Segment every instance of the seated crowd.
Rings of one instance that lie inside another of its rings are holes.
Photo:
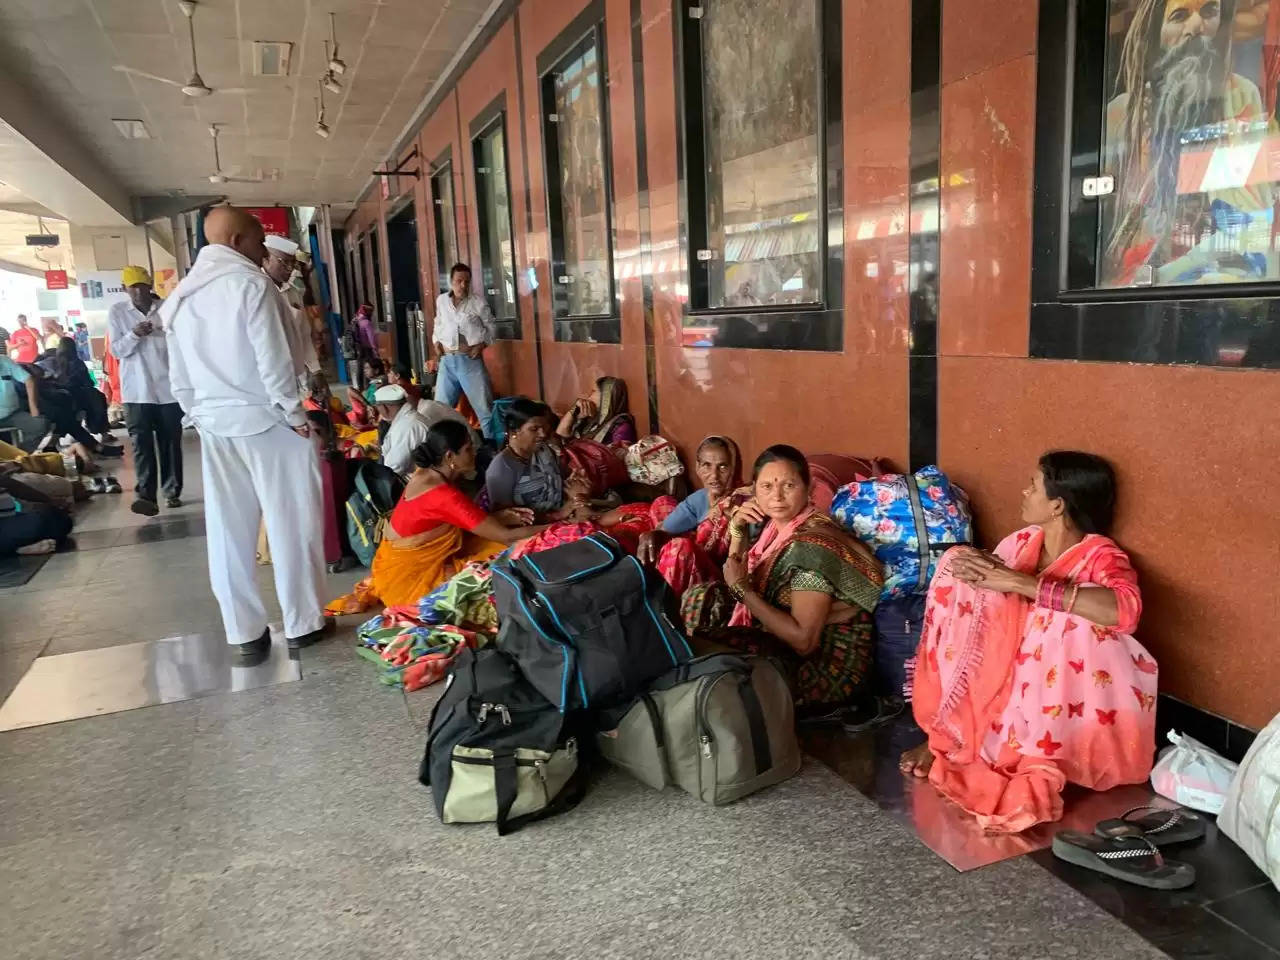
[[[874,691],[875,612],[886,578],[879,559],[853,534],[829,515],[815,477],[832,458],[812,459],[790,445],[772,445],[758,456],[745,483],[737,445],[727,436],[710,435],[694,450],[695,491],[643,487],[628,478],[623,455],[638,439],[621,380],[606,377],[562,416],[540,401],[518,396],[499,402],[506,437],[495,453],[457,411],[423,412],[402,384],[379,383],[373,366],[365,407],[384,424],[384,463],[408,478],[365,581],[329,606],[333,615],[412,606],[465,568],[508,551],[515,557],[604,531],[663,578],[677,597],[695,651],[734,649],[770,655],[786,667],[800,718],[875,716],[885,700]],[[927,740],[901,758],[903,773],[928,780],[993,832],[1014,832],[1060,817],[1066,782],[1097,789],[1142,781],[1150,771],[1154,749],[1155,659],[1132,637],[1141,608],[1137,579],[1124,551],[1106,536],[1115,510],[1115,478],[1106,461],[1082,452],[1053,452],[1038,462],[1022,499],[1023,524],[990,552],[961,545],[946,551],[928,588],[921,640],[908,669],[910,707]]]
[[[25,354],[14,348],[9,356],[0,355],[0,555],[53,553],[71,534],[74,505],[97,493],[121,493],[121,484],[105,472],[99,460],[124,454],[111,432],[107,395],[97,387],[85,361],[86,347],[53,328]]]

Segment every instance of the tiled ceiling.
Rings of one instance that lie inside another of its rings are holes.
[[[194,18],[199,72],[210,88],[248,88],[249,94],[221,93],[193,101],[173,86],[111,69],[118,63],[184,83],[192,71],[187,24],[176,0],[0,0],[0,53],[13,75],[26,84],[131,193],[152,195],[180,191],[194,195],[224,193],[235,202],[350,204],[392,147],[419,104],[493,4],[493,0],[199,0]],[[330,38],[329,12],[335,13],[340,55],[347,65],[341,94],[325,93],[326,118],[333,135],[325,141],[314,132],[319,79],[325,69],[324,41]],[[282,78],[253,77],[253,41],[293,42],[289,76]],[[214,159],[208,127],[220,124],[219,145],[224,172],[249,177],[278,170],[278,179],[258,184],[209,184]],[[155,139],[127,140],[113,124],[112,118],[142,119]]]

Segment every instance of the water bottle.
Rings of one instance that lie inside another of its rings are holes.
[[[64,471],[64,475],[67,480],[73,481],[77,479],[78,475],[78,470],[76,457],[72,449],[72,442],[69,437],[63,436],[59,442],[59,449],[62,461]]]

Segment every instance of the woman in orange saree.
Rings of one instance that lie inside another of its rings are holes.
[[[473,561],[489,560],[511,544],[543,531],[543,526],[527,526],[533,518],[532,510],[511,507],[491,515],[480,509],[456,487],[457,481],[475,471],[475,452],[468,427],[457,420],[444,420],[430,427],[425,441],[412,451],[415,470],[391,515],[371,567],[371,575],[356,586],[353,592],[331,602],[325,610],[330,617],[358,613],[381,607],[411,606]]]
[[[903,755],[903,772],[924,778],[972,815],[989,832],[1015,833],[1062,816],[1061,792],[1068,781],[1096,790],[1146,780],[1153,764],[1157,664],[1132,635],[1142,610],[1137,578],[1125,553],[1106,535],[1114,508],[1114,477],[1103,459],[1074,451],[1044,455],[1023,499],[1022,517],[1030,526],[1007,537],[991,555],[966,547],[954,548],[943,557],[929,591],[921,640],[914,665],[913,712],[928,741]]]

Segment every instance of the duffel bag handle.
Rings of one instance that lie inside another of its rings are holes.
[[[590,534],[576,543],[588,543],[603,552],[604,556],[597,562],[563,577],[547,576],[537,559],[538,552],[526,555],[515,561],[530,576],[545,585],[561,585],[573,583],[613,566],[626,556],[618,543],[607,535]],[[562,549],[558,547],[550,550]]]

